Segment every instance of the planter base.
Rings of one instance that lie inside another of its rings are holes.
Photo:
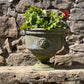
[[[55,67],[51,64],[44,64],[40,62],[38,63],[36,63],[33,67],[32,65],[32,70],[41,71],[46,71],[47,69],[47,71],[51,70],[55,70]]]

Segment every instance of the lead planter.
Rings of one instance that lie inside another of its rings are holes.
[[[48,62],[51,57],[55,55],[57,51],[61,49],[64,44],[65,46],[65,42],[64,38],[65,34],[65,30],[60,29],[62,30],[45,30],[42,28],[32,28],[34,29],[25,30],[25,35],[23,39],[24,41],[24,43],[27,49],[31,50],[31,52],[35,55],[39,62],[40,63],[36,63],[33,68],[33,69],[38,70],[51,70],[55,68],[53,65]]]

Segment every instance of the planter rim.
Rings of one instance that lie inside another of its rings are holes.
[[[63,31],[67,29],[55,29],[47,30],[43,28],[28,28],[30,29],[25,29],[25,31]]]
[[[65,34],[66,29],[56,29],[46,30],[43,28],[30,28],[32,29],[28,29],[22,30],[25,36],[26,35],[30,35],[37,34],[35,35],[40,34],[59,34],[60,35]]]

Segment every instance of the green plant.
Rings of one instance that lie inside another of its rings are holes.
[[[67,16],[69,13],[64,11],[60,17],[57,13],[56,13],[52,11],[51,11],[47,13],[46,10],[43,10],[39,8],[33,7],[29,7],[31,8],[28,8],[26,12],[24,12],[26,13],[22,15],[25,16],[26,20],[24,24],[23,22],[23,25],[19,28],[23,30],[23,29],[30,28],[43,28],[47,30],[54,29],[65,29],[67,25],[66,25],[65,21],[64,23],[62,19],[65,17],[67,18]]]

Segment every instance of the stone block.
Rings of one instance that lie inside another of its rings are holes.
[[[23,66],[34,65],[37,61],[35,57],[34,57],[30,51],[29,51],[25,53],[17,52],[19,53],[11,53],[7,59],[6,60],[7,65],[10,66]]]
[[[79,3],[74,5],[74,7],[80,8],[84,8],[84,0],[83,2],[79,2]]]
[[[63,0],[59,1],[61,0],[56,0],[51,2],[53,7],[56,8],[61,9],[65,9],[63,10],[67,9],[70,9],[72,3],[69,1]]]
[[[70,20],[74,20],[83,21],[84,19],[84,9],[78,8],[74,8],[70,10],[71,12],[69,19]]]
[[[6,17],[8,9],[11,5],[12,4],[7,2],[3,4],[2,7],[2,8],[3,13]]]
[[[3,4],[8,2],[8,0],[0,0],[0,4]]]
[[[8,53],[12,53],[12,48],[10,44],[9,39],[7,38],[4,43],[4,49],[6,49]]]
[[[75,0],[76,3],[83,2],[84,2],[83,0]]]
[[[0,54],[4,53],[3,52],[2,48],[0,46]]]
[[[75,44],[70,46],[69,48],[74,51],[77,52],[84,52],[84,43],[80,43],[82,44]]]
[[[39,8],[43,8],[43,5],[42,0],[34,0],[34,6]],[[48,3],[46,6],[48,7]],[[46,0],[46,1],[47,1],[48,0]],[[44,2],[44,4],[45,4],[45,3]]]
[[[17,67],[17,66],[15,67],[1,67],[0,70],[0,83],[3,84],[83,84],[84,82],[83,83],[84,79],[84,69],[75,69],[63,70],[65,69],[60,70],[58,69],[50,71],[35,71],[31,69],[31,66],[26,66],[28,67],[23,66]]]
[[[70,28],[71,32],[72,32],[76,34],[84,34],[84,21],[67,21],[67,23]]]
[[[84,52],[77,52],[79,53],[74,53],[63,55],[57,55],[52,57],[49,61],[51,63],[53,63],[56,68],[60,68],[61,70],[61,68],[72,69],[80,68],[84,68],[83,65],[84,67]],[[77,46],[77,48],[78,48],[78,47]],[[81,48],[81,50],[82,50],[82,49]]]
[[[15,19],[16,18],[11,17],[11,18],[6,17],[2,16],[4,17],[0,17],[0,37],[6,37],[17,38],[18,33],[17,30]]]
[[[7,11],[7,16],[14,17],[16,17],[17,13],[16,14],[15,9],[11,9],[10,6]]]
[[[51,3],[51,1],[49,0],[43,0],[43,8],[47,9],[48,8],[50,7]]]
[[[76,42],[83,43],[84,41],[83,42],[84,38],[83,39],[84,35],[79,35],[81,34],[77,35],[73,34],[71,35],[67,35],[66,37],[66,41],[68,45],[74,45]]]
[[[21,0],[20,1],[17,5],[16,8],[17,12],[25,12],[25,7],[23,6],[27,5],[28,7],[33,6],[35,6],[41,8],[47,9],[51,8],[49,9],[53,8],[64,9],[69,9],[70,8],[72,3],[71,2],[70,0],[66,1],[67,0],[58,1],[60,0],[52,0],[54,1],[50,0],[31,0],[33,1],[29,0],[23,0],[25,1]]]
[[[22,15],[24,14],[18,14],[17,16],[17,20],[16,20],[19,27],[19,29],[26,20],[24,16]]]
[[[11,39],[5,38],[0,38],[0,55],[2,55],[5,59],[8,55],[8,54],[12,52],[12,48],[10,42]]]
[[[5,60],[3,56],[0,56],[0,66],[4,66],[5,64]]]
[[[33,5],[34,4],[33,0],[19,0],[21,1],[17,4],[16,9],[17,12],[25,12],[25,5],[27,5],[29,7]]]

